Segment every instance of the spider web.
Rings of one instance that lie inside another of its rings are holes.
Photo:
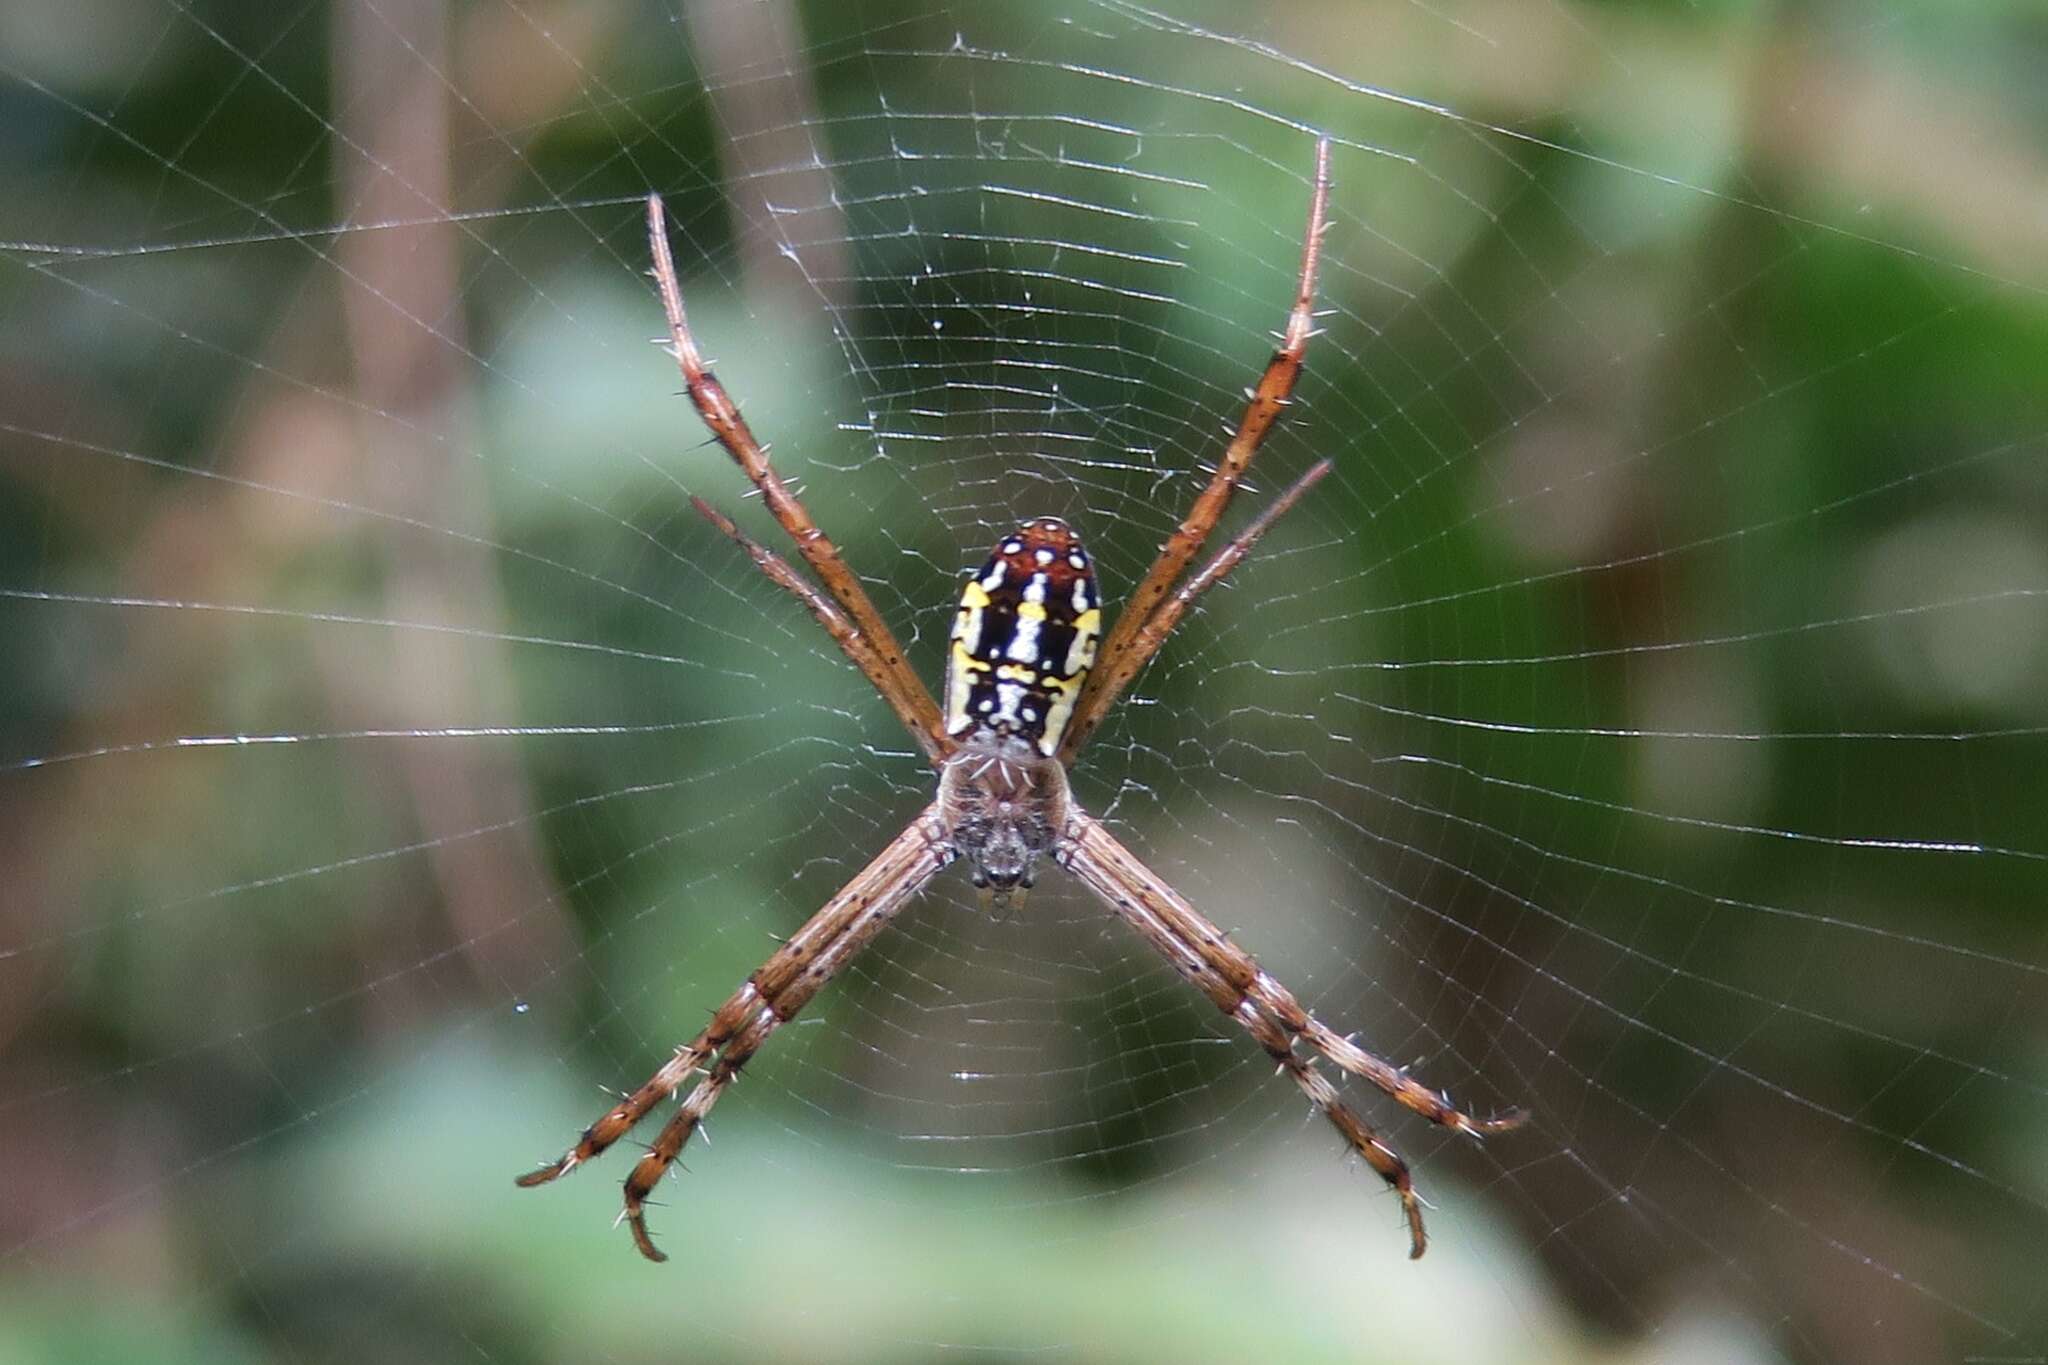
[[[2048,844],[2041,826],[2048,575],[2038,22],[2018,9],[1878,21],[1745,7],[1213,5],[485,3],[239,6],[158,0],[22,0],[0,18],[0,631],[0,1029],[4,1354],[56,1359],[900,1359],[1057,1353],[1088,1359],[2034,1360],[2048,1351],[2038,1247],[2048,1232]],[[921,756],[817,628],[687,507],[699,492],[774,540],[655,349],[641,201],[665,194],[694,330],[930,681],[961,572],[1021,516],[1064,515],[1086,535],[1114,607],[1199,487],[1291,297],[1316,133],[1336,140],[1320,323],[1297,398],[1225,528],[1320,456],[1337,469],[1183,625],[1074,769],[1075,793],[1326,1020],[1480,1111],[1527,1105],[1533,1126],[1476,1148],[1347,1086],[1416,1168],[1435,1243],[1411,1266],[1392,1199],[1231,1026],[1055,872],[1019,914],[991,921],[950,873],[750,1066],[652,1219],[673,1263],[650,1268],[608,1226],[630,1154],[539,1194],[510,1186],[667,1053],[929,797]]]

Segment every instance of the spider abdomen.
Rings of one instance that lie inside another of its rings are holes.
[[[954,738],[994,741],[997,748],[1018,741],[1043,758],[1056,754],[1102,634],[1099,597],[1092,564],[1074,531],[1058,518],[1040,518],[1024,524],[997,544],[983,569],[965,584],[952,633],[945,691],[945,728]]]

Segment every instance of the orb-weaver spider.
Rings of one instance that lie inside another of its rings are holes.
[[[592,1124],[563,1157],[518,1179],[522,1187],[543,1184],[602,1153],[694,1074],[705,1073],[625,1180],[625,1219],[642,1254],[662,1261],[645,1225],[646,1199],[746,1060],[880,933],[897,911],[949,862],[965,860],[986,902],[1021,898],[1042,856],[1063,867],[1249,1033],[1400,1197],[1415,1257],[1427,1246],[1421,1207],[1404,1160],[1340,1098],[1315,1058],[1363,1078],[1429,1121],[1477,1138],[1522,1124],[1522,1110],[1478,1120],[1456,1109],[1448,1097],[1331,1030],[1070,797],[1065,770],[1119,694],[1161,646],[1192,602],[1233,569],[1270,525],[1331,469],[1319,461],[1199,571],[1175,586],[1202,546],[1293,390],[1311,332],[1314,283],[1327,212],[1329,143],[1320,142],[1295,300],[1282,336],[1217,468],[1097,650],[1101,620],[1093,567],[1073,530],[1054,518],[1033,519],[999,541],[984,569],[966,584],[953,630],[942,710],[912,672],[900,647],[834,545],[774,469],[737,408],[702,360],[686,321],[659,196],[648,198],[649,242],[673,351],[693,402],[716,439],[746,473],[825,591],[698,498],[693,505],[811,613],[893,709],[938,771],[937,797],[718,1008],[708,1026],[636,1090]]]

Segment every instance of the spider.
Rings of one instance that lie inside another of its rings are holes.
[[[897,642],[837,549],[774,469],[738,409],[704,363],[687,324],[658,194],[646,204],[653,274],[667,319],[669,346],[703,422],[754,485],[825,591],[700,498],[693,507],[742,549],[765,575],[800,601],[891,707],[938,772],[937,796],[715,1011],[707,1027],[646,1081],[588,1127],[561,1158],[517,1179],[522,1188],[544,1184],[598,1156],[693,1076],[702,1075],[624,1182],[623,1220],[644,1257],[664,1261],[644,1221],[647,1198],[746,1062],[865,947],[930,879],[954,861],[965,861],[985,908],[1020,903],[1043,857],[1067,870],[1253,1038],[1400,1198],[1415,1258],[1427,1247],[1421,1206],[1404,1159],[1340,1098],[1317,1058],[1371,1083],[1417,1115],[1474,1139],[1516,1128],[1527,1116],[1519,1109],[1482,1120],[1326,1025],[1071,798],[1065,770],[1121,692],[1158,650],[1194,600],[1233,570],[1266,530],[1330,470],[1328,459],[1313,466],[1196,573],[1181,582],[1294,389],[1311,332],[1314,283],[1327,211],[1329,142],[1319,141],[1295,299],[1283,334],[1209,482],[1168,540],[1105,639],[1093,566],[1075,531],[1054,517],[1029,520],[998,542],[982,571],[965,584],[952,631],[942,710],[911,670]]]

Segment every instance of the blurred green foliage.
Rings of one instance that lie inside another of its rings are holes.
[[[2042,226],[2047,26],[2038,7],[1684,5],[1128,7],[588,3],[298,7],[32,0],[0,33],[0,781],[9,904],[0,913],[1,1143],[17,1194],[0,1223],[0,1358],[67,1360],[1024,1359],[1654,1359],[1928,1359],[2044,1344],[2037,1271],[2045,1137],[2041,667],[2048,662],[2048,332]],[[1018,921],[987,924],[950,880],[756,1063],[656,1226],[676,1262],[649,1268],[604,1229],[613,1177],[516,1198],[509,1181],[650,1068],[925,799],[922,763],[825,640],[688,510],[700,490],[768,530],[676,395],[645,280],[641,195],[665,194],[694,323],[728,383],[934,681],[956,576],[1014,516],[1053,511],[1082,523],[1114,599],[1174,521],[1279,322],[1297,262],[1310,128],[1340,138],[1322,337],[1257,486],[1329,454],[1341,472],[1190,622],[1075,774],[1076,791],[1324,1012],[1477,1105],[1531,1104],[1538,1129],[1475,1154],[1416,1124],[1390,1129],[1439,1207],[1437,1250],[1409,1268],[1388,1206],[1181,984],[1056,887]]]

